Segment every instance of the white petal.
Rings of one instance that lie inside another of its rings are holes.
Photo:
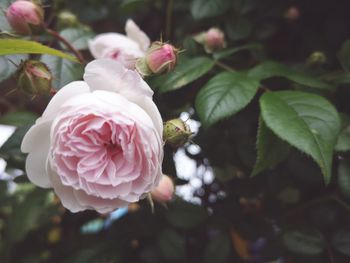
[[[104,90],[116,92],[126,97],[141,96],[152,96],[153,92],[150,88],[141,78],[138,73],[127,69],[121,64],[117,62],[110,59],[98,59],[91,62],[86,66],[85,70],[84,79],[88,84],[91,91],[100,90]]]
[[[48,166],[47,169],[49,177],[50,177],[55,192],[61,201],[62,205],[69,210],[74,213],[88,209],[88,207],[81,205],[77,200],[73,192],[75,190],[71,187],[65,186],[61,183],[59,176]]]
[[[128,19],[126,23],[125,29],[127,36],[138,43],[140,47],[143,51],[147,51],[147,50],[150,45],[150,40],[146,34],[135,24],[133,20],[129,19]]]
[[[59,90],[53,97],[44,112],[42,116],[43,121],[44,120],[53,120],[56,116],[59,109],[67,100],[77,95],[90,92],[89,91],[89,87],[85,82],[81,81],[75,81],[68,84]]]
[[[161,139],[162,141],[163,131],[163,121],[159,111],[157,107],[150,97],[137,97],[135,98],[130,100],[142,108],[151,117],[154,126],[157,131],[157,132]]]
[[[26,169],[27,175],[30,181],[36,185],[40,187],[47,188],[52,187],[51,182],[46,172],[46,161],[47,161],[50,144],[49,133],[50,135],[50,122],[45,122],[32,126],[25,136],[22,142],[21,149],[24,152],[30,152],[26,160]]]
[[[97,35],[94,39],[89,41],[88,43],[89,47],[89,49],[94,58],[104,58],[105,53],[106,55],[106,50],[116,49],[117,48],[123,51],[128,52],[126,51],[131,50],[138,51],[142,56],[143,52],[140,48],[138,43],[131,39],[121,34],[117,33],[105,33],[103,34]]]

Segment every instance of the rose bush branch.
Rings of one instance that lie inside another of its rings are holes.
[[[82,54],[76,49],[72,46],[72,44],[63,37],[57,32],[51,29],[47,28],[46,27],[46,32],[55,38],[59,41],[63,43],[76,57],[81,64],[85,64],[87,63]]]

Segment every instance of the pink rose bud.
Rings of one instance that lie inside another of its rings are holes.
[[[205,46],[207,50],[212,51],[220,50],[226,46],[224,34],[220,29],[216,28],[211,28],[206,32],[205,39]]]
[[[22,62],[18,69],[17,74],[17,84],[20,89],[32,95],[39,95],[50,94],[51,89],[52,85],[52,76],[50,71],[47,66],[43,63],[39,61],[33,60],[28,60],[23,62]]]
[[[151,192],[152,198],[156,200],[156,201],[163,202],[169,201],[172,199],[174,192],[175,189],[173,181],[171,180],[169,176],[165,175],[163,175],[161,180],[158,186]]]
[[[190,128],[185,122],[178,118],[179,119],[173,119],[168,121],[164,123],[163,136],[164,141],[168,144],[175,148],[181,147],[183,145],[189,140],[189,138],[192,134]]]
[[[223,32],[220,29],[212,27],[208,31],[197,34],[199,35],[194,36],[194,39],[199,43],[203,45],[204,45],[205,51],[208,53],[213,53],[213,52],[221,49],[226,47],[225,36]]]
[[[285,14],[285,18],[289,21],[294,21],[298,20],[300,16],[300,12],[298,8],[294,6],[291,7],[287,10]]]
[[[165,43],[158,42],[154,42],[151,46],[147,52],[145,57],[138,60],[136,64],[136,68],[140,74],[145,76],[153,74],[159,74],[164,72],[168,72],[174,69],[177,61],[177,49],[172,46],[172,45]]]
[[[27,35],[31,35],[33,31],[38,31],[42,28],[44,16],[44,10],[38,5],[30,1],[18,0],[11,4],[6,11],[6,16],[8,21],[11,26],[18,34]]]

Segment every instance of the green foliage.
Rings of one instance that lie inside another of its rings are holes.
[[[207,127],[222,119],[227,118],[238,112],[240,110],[244,108],[253,98],[258,88],[259,83],[255,79],[249,78],[246,74],[233,72],[224,72],[213,77],[201,90],[198,94],[196,100],[196,109],[200,117],[202,124]]]
[[[5,80],[15,73],[16,69],[17,71],[16,65],[19,65],[23,59],[24,60],[29,56],[25,55],[8,55],[6,56],[0,56],[0,82]]]
[[[73,81],[82,79],[83,73],[83,66],[77,63],[72,62],[68,60],[62,58],[49,55],[44,55],[41,57],[41,61],[45,63],[47,65],[51,72],[53,76],[53,87],[58,90],[64,86],[65,85]]]
[[[333,235],[331,241],[333,247],[338,251],[344,254],[349,256],[350,254],[350,228],[349,226],[345,226],[336,231]]]
[[[290,149],[289,145],[276,136],[266,125],[260,117],[257,139],[257,160],[253,170],[252,175],[255,175],[268,168],[273,167],[285,159],[288,155]]]
[[[94,37],[95,35],[92,31],[87,28],[64,28],[60,33],[60,35],[70,42],[70,43],[75,49],[80,50],[87,49],[88,47],[88,41]],[[61,44],[62,49],[67,47]]]
[[[230,247],[231,245],[230,240],[227,234],[225,233],[220,233],[208,243],[205,249],[205,252],[203,256],[203,262],[205,263],[209,263],[214,262],[221,263],[226,262],[230,252]],[[220,251],[220,253],[217,252]]]
[[[207,212],[201,207],[181,200],[177,200],[176,202],[169,204],[169,209],[166,214],[166,217],[170,224],[176,227],[185,228],[192,228],[198,226],[203,223],[207,218]]]
[[[332,104],[320,96],[302,92],[292,91],[282,91],[278,92],[269,92],[264,94],[260,100],[260,104],[262,117],[268,128],[270,128],[276,135],[301,151],[311,156],[319,166],[325,178],[325,182],[329,183],[331,176],[331,171],[333,155],[333,151],[340,128],[340,119],[336,110]]]
[[[335,150],[337,151],[344,152],[350,150],[350,118],[348,115],[340,113],[341,121],[341,129],[337,142],[335,146]]]
[[[159,89],[160,92],[166,92],[176,90],[186,85],[199,78],[212,69],[214,65],[214,61],[208,58],[204,57],[199,57],[197,58],[189,59],[179,64],[173,72],[169,74],[166,79],[162,84]]]
[[[325,241],[323,235],[319,231],[312,229],[302,229],[304,228],[299,229],[295,228],[297,229],[292,229],[285,232],[282,237],[283,243],[290,252],[303,255],[317,255],[322,253],[326,246]]]
[[[111,32],[123,34],[126,20],[131,17],[152,41],[159,40],[172,44],[180,51],[177,64],[172,72],[143,79],[155,90],[153,98],[165,122],[180,116],[190,127],[198,127],[179,151],[166,145],[162,173],[169,175],[177,186],[177,196],[167,203],[154,203],[154,213],[145,199],[112,214],[100,215],[92,211],[72,213],[62,207],[52,189],[39,189],[29,182],[25,172],[26,155],[19,151],[23,136],[43,111],[52,97],[48,95],[29,97],[16,90],[15,67],[26,59],[39,59],[48,65],[53,74],[53,88],[58,90],[70,82],[82,79],[84,66],[77,62],[70,49],[49,31],[31,36],[14,36],[5,15],[0,16],[0,137],[5,124],[15,126],[15,132],[0,148],[0,156],[6,163],[0,160],[0,262],[30,263],[34,262],[107,263],[141,262],[145,263],[206,262],[282,262],[305,263],[350,262],[349,206],[350,202],[350,42],[347,28],[350,23],[348,13],[348,1],[317,1],[199,0],[175,1],[149,0],[71,1],[42,1],[45,8],[45,25],[56,31],[81,53],[87,63],[93,59],[88,49],[88,41],[97,34]],[[226,47],[209,55],[193,36],[216,26],[225,34]],[[68,10],[79,19],[72,24],[57,21],[58,14]],[[6,10],[12,0],[0,0],[0,9]],[[314,54],[323,58],[315,62]]]
[[[192,16],[197,20],[210,17],[221,15],[227,11],[230,5],[230,2],[226,0],[213,0],[209,1],[203,0],[194,0],[192,1],[191,10]]]
[[[76,58],[75,57],[71,55],[55,49],[43,45],[37,42],[33,41],[26,40],[20,39],[0,39],[0,55],[23,54],[47,54],[63,58],[70,60],[74,62],[78,62]]]
[[[339,188],[341,192],[346,198],[350,198],[350,163],[346,160],[341,160],[338,167],[338,182]]]
[[[262,80],[267,79],[273,77],[284,77],[299,84],[303,85],[307,87],[323,89],[327,90],[331,90],[333,87],[329,84],[322,81],[317,78],[301,72],[299,72],[279,63],[268,61],[269,62],[264,62],[256,66],[249,71],[249,76],[257,79]]]

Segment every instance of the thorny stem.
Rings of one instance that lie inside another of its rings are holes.
[[[215,61],[215,63],[217,66],[222,68],[230,72],[236,72],[234,69],[227,65],[219,61]]]
[[[165,33],[166,39],[168,39],[169,40],[171,35],[172,19],[173,6],[174,0],[168,0],[167,8],[166,13],[166,29]]]
[[[76,49],[63,37],[57,32],[51,29],[47,28],[46,31],[51,35],[64,44],[76,57],[81,64],[86,64],[86,62],[82,54]]]

